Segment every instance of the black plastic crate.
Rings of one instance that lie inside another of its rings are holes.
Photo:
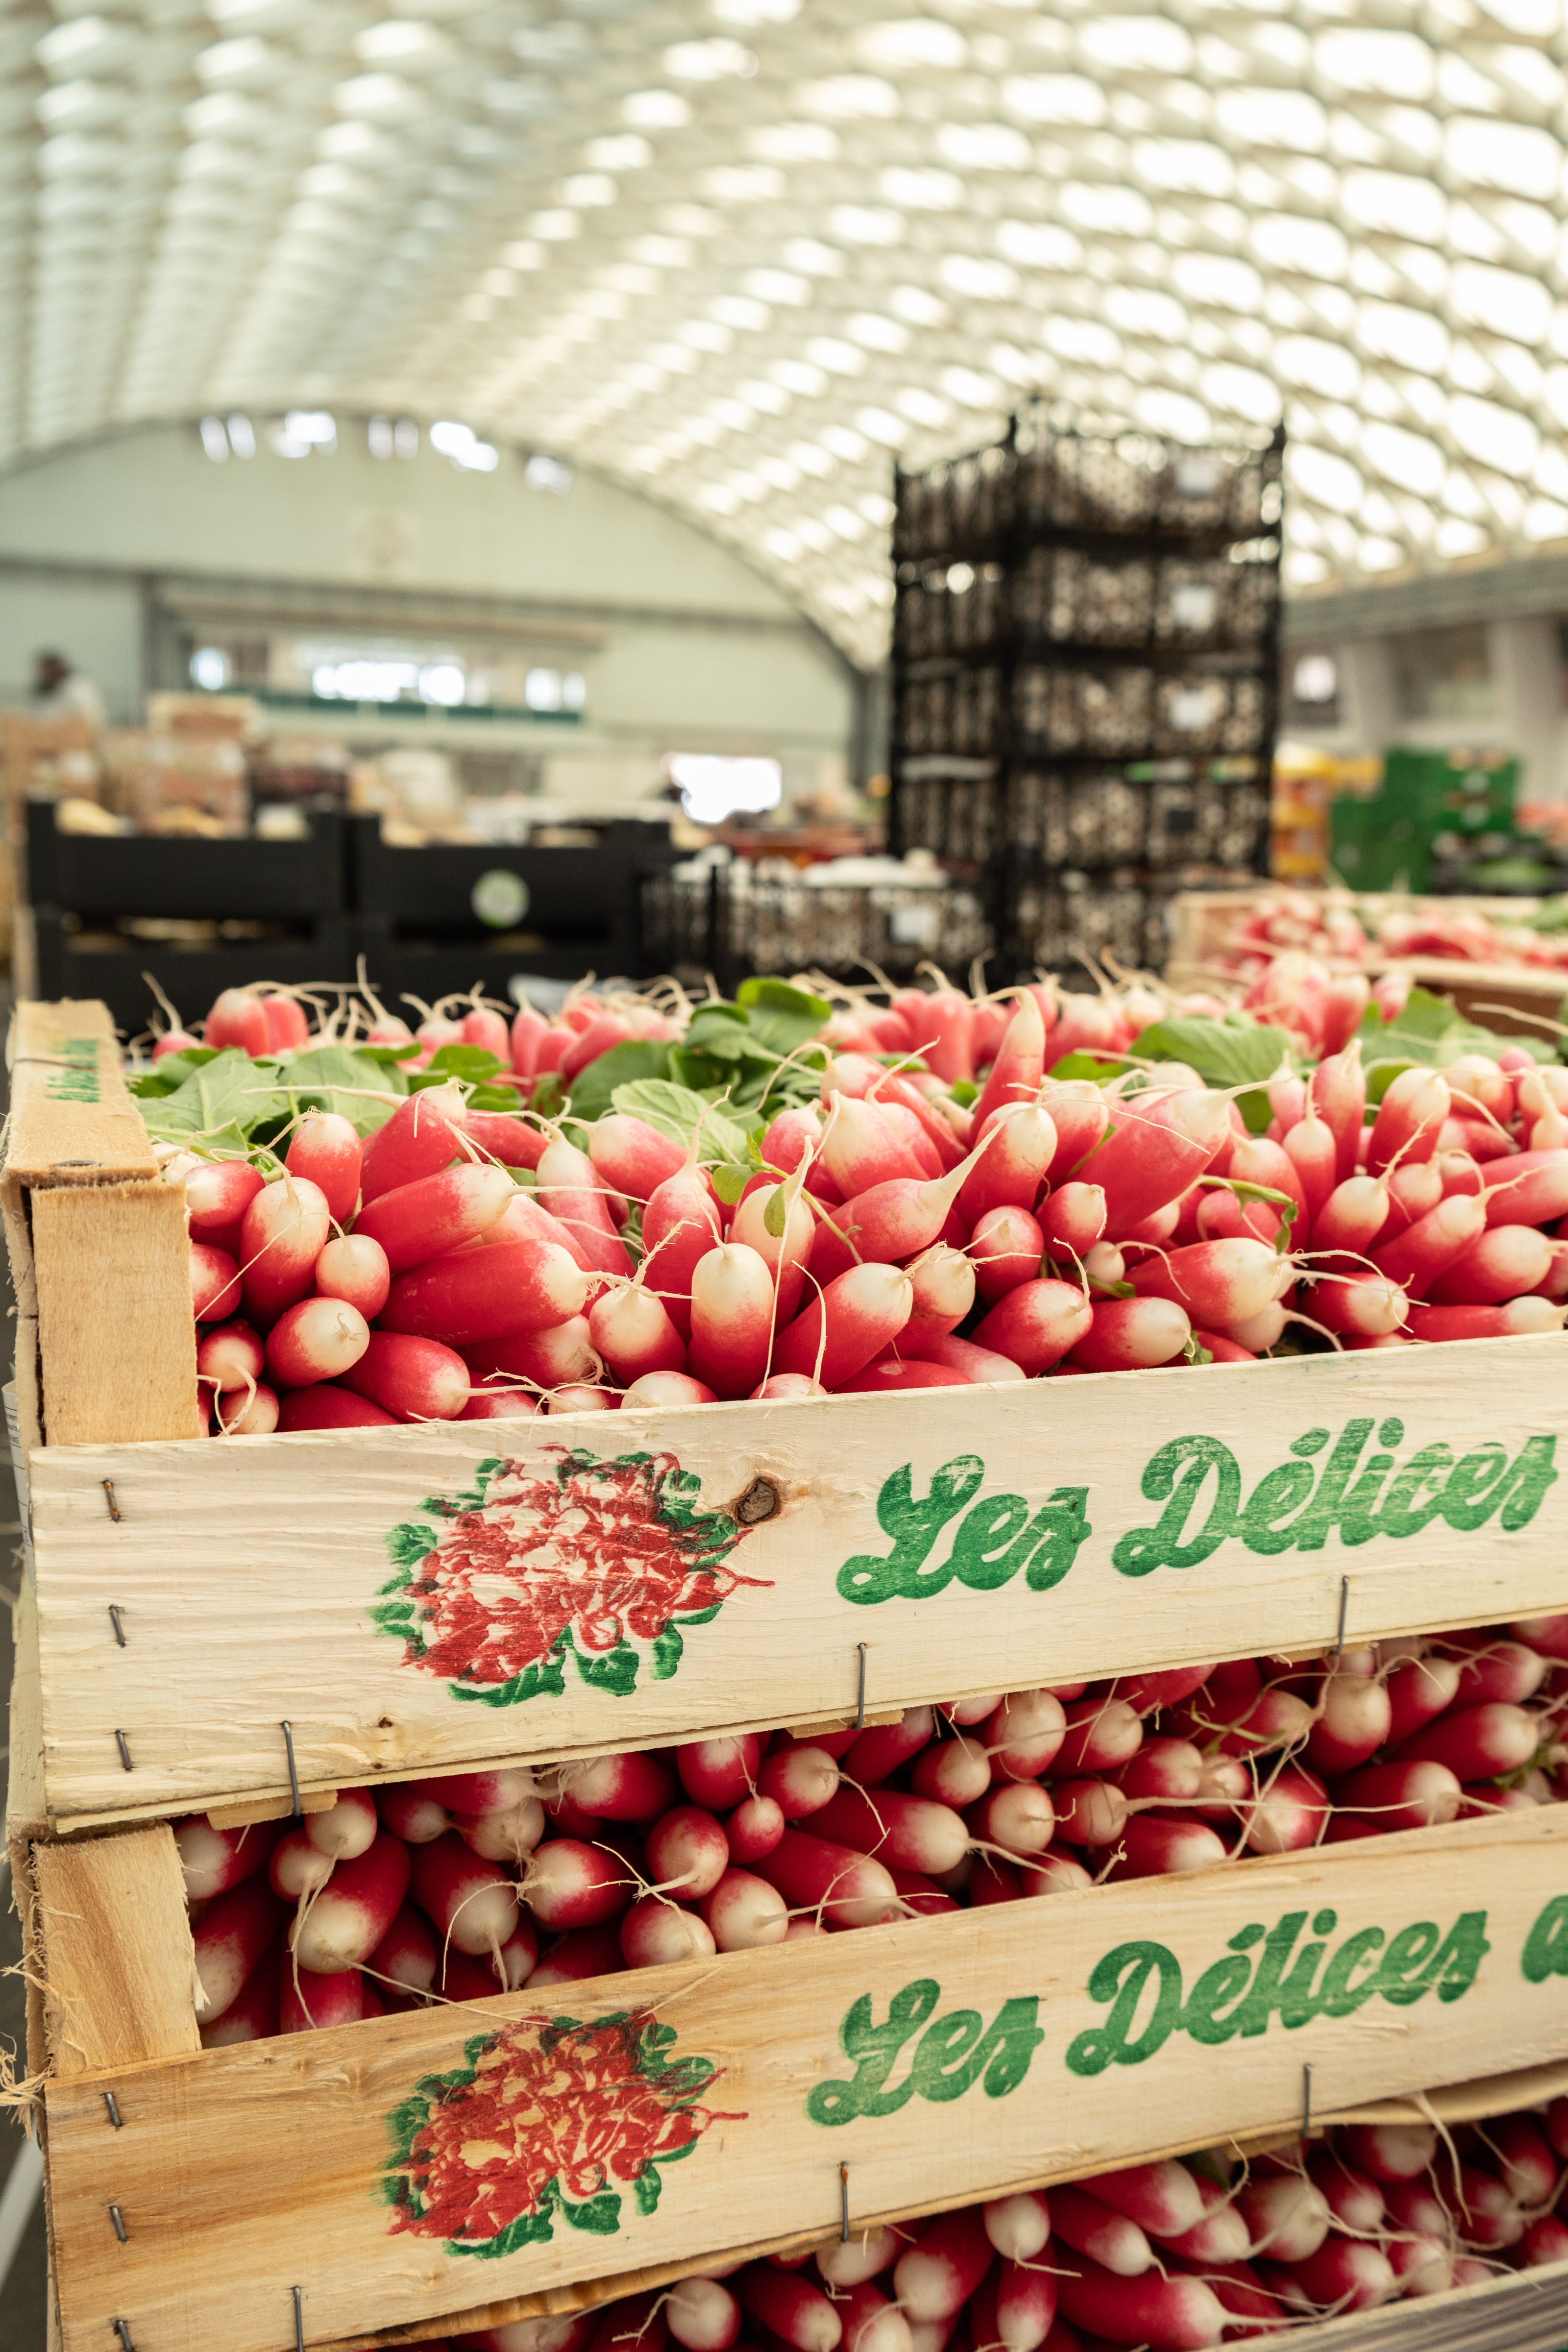
[[[1191,447],[1139,431],[1098,435],[1058,429],[1039,411],[1023,412],[1012,439],[1017,518],[1026,526],[1110,537],[1247,541],[1279,530],[1282,443],[1261,449],[1245,445]]]
[[[951,559],[986,555],[1011,531],[1016,513],[1013,455],[1006,441],[937,464],[919,474],[895,473],[893,552],[895,562],[941,557]]]
[[[736,859],[726,865],[681,866],[644,881],[644,955],[649,971],[667,971],[694,984],[710,973],[728,991],[750,974],[819,972],[830,978],[867,981],[870,964],[896,979],[912,979],[920,963],[930,957],[959,971],[992,948],[984,887],[978,882],[914,885],[894,877],[871,883],[812,882],[780,864]]]
[[[259,982],[331,989],[352,980],[353,968],[349,933],[340,915],[325,918],[309,940],[283,938],[181,948],[127,938],[112,941],[104,932],[74,929],[75,918],[48,908],[26,910],[17,961],[19,992],[51,1001],[64,998],[103,1001],[117,1026],[129,1037],[166,1024],[153,981],[187,1023],[202,1020],[223,990]]]
[[[343,904],[343,818],[333,809],[309,810],[310,832],[305,839],[206,838],[181,835],[75,834],[58,829],[56,803],[35,797],[28,802],[26,862],[27,901],[36,908],[55,908],[90,917],[164,917],[174,919],[281,919],[300,922],[339,913]]]
[[[1128,969],[1159,971],[1168,949],[1165,912],[1172,893],[1135,873],[1096,877],[1070,869],[1067,872],[1011,879],[1000,914],[999,931],[1003,961],[1020,971],[1040,967],[1068,974],[1101,964],[1108,956]]]
[[[1272,738],[1275,688],[1271,675],[1183,667],[1165,671],[1142,664],[1103,665],[1044,660],[1022,662],[1015,674],[1014,739],[1020,746],[1062,756],[1143,759],[1260,756]]]
[[[1269,823],[1269,793],[1259,777],[1231,778],[1197,773],[1131,779],[1124,772],[1059,771],[1024,765],[1011,777],[1005,819],[995,827],[1014,858],[1053,869],[1116,869],[1133,866],[1163,876],[1194,865],[1250,872],[1263,870]]]

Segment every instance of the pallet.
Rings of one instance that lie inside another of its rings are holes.
[[[162,1823],[60,1843],[37,1834],[37,1779],[23,1773],[9,1827],[38,1999],[30,2065],[44,2080],[49,2200],[65,2352],[95,2352],[119,2320],[153,2352],[286,2352],[299,2289],[304,2343],[335,2347],[436,2331],[590,2304],[730,2252],[811,2243],[855,2229],[1226,2140],[1263,2145],[1300,2129],[1307,2088],[1317,2122],[1351,2119],[1432,2083],[1508,2074],[1469,2113],[1500,2113],[1550,2095],[1567,2082],[1568,1813],[1557,1808],[1050,1898],[1047,1914],[1019,1903],[606,1979],[212,2051],[199,2049],[180,1869],[171,1831]],[[439,2132],[451,2198],[407,2200],[404,2163]],[[507,2096],[488,2112],[451,2104],[477,2073]],[[503,2151],[481,2202],[470,2169],[476,2140]],[[592,2162],[580,2171],[584,2105],[593,2102]]]
[[[253,1819],[360,1782],[504,1760],[544,1761],[768,1725],[833,1722],[963,1696],[1268,1651],[1293,1653],[1546,1612],[1563,1606],[1568,1497],[1554,1460],[1568,1412],[1556,1335],[916,1394],[603,1416],[194,1441],[194,1360],[179,1193],[156,1182],[108,1042],[83,1007],[25,1008],[4,1199],[21,1305],[17,1396],[39,1613],[45,1817],[58,1830],[224,1805]]]
[[[1504,1034],[1523,1034],[1545,1041],[1561,1020],[1568,989],[1568,969],[1547,969],[1510,962],[1496,965],[1427,956],[1404,956],[1373,950],[1362,960],[1325,959],[1335,971],[1362,971],[1371,978],[1389,970],[1406,973],[1415,984],[1450,998],[1460,1013]],[[1178,991],[1208,989],[1225,976],[1220,960],[1236,922],[1260,901],[1286,891],[1342,907],[1419,903],[1406,898],[1359,898],[1345,891],[1308,890],[1278,881],[1230,891],[1183,892],[1171,902],[1172,942],[1163,977],[1168,986]],[[1425,901],[1446,913],[1477,913],[1490,920],[1518,922],[1538,908],[1542,901],[1528,898],[1446,898]]]

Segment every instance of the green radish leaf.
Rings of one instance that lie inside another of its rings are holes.
[[[564,1106],[564,1092],[557,1071],[549,1071],[540,1075],[534,1081],[527,1107],[541,1118],[558,1118]]]
[[[591,1123],[611,1111],[616,1088],[635,1082],[668,1078],[670,1050],[668,1043],[649,1040],[632,1040],[615,1045],[584,1066],[572,1082],[568,1096],[573,1118]]]
[[[703,1095],[667,1080],[643,1079],[618,1087],[611,1098],[614,1109],[638,1117],[671,1140],[687,1147],[701,1121],[699,1157],[704,1161],[729,1161],[747,1165],[746,1128],[713,1107]]]
[[[168,1055],[147,1070],[130,1076],[127,1082],[130,1092],[142,1098],[156,1098],[174,1092],[195,1070],[216,1059],[219,1049],[195,1046]]]
[[[293,1109],[317,1108],[338,1113],[349,1118],[363,1138],[384,1124],[396,1104],[375,1097],[403,1097],[410,1088],[403,1073],[371,1060],[369,1056],[338,1044],[302,1050],[283,1066],[283,1087]]]
[[[773,1238],[783,1238],[786,1229],[787,1213],[784,1185],[776,1185],[771,1192],[764,1213],[764,1229]]]
[[[745,1165],[727,1161],[719,1164],[710,1171],[710,1181],[719,1199],[726,1204],[732,1206],[738,1203],[750,1178],[750,1171]]]
[[[422,1050],[417,1041],[411,1038],[406,1044],[397,1046],[372,1045],[361,1043],[353,1049],[363,1057],[376,1062],[389,1069],[397,1069],[402,1065],[416,1057]]]
[[[1130,1065],[1121,1057],[1108,1056],[1086,1051],[1076,1051],[1061,1058],[1047,1074],[1054,1080],[1062,1081],[1087,1078],[1097,1084],[1104,1084],[1121,1075]]]
[[[832,1015],[830,1003],[776,977],[752,977],[742,982],[737,992],[737,1003],[745,1010],[751,1033],[783,1056],[817,1034]]]
[[[506,1069],[508,1066],[489,1050],[467,1044],[449,1044],[437,1048],[421,1076],[454,1076],[477,1083]]]
[[[970,1080],[957,1079],[950,1083],[949,1092],[952,1098],[963,1108],[968,1108],[980,1098],[981,1088]]]
[[[1289,1041],[1283,1031],[1237,1014],[1223,1020],[1208,1016],[1172,1016],[1153,1024],[1137,1038],[1138,1055],[1152,1061],[1170,1059],[1185,1063],[1209,1086],[1228,1090],[1245,1086],[1248,1080],[1264,1082],[1294,1066]],[[1236,1097],[1245,1121],[1251,1134],[1265,1134],[1273,1115],[1262,1086]]]
[[[149,1134],[156,1139],[200,1143],[231,1151],[247,1146],[257,1126],[289,1111],[288,1098],[275,1087],[276,1065],[253,1061],[242,1050],[226,1049],[191,1073],[173,1094],[143,1102],[142,1115]]]
[[[1214,1362],[1213,1352],[1199,1342],[1194,1336],[1190,1335],[1183,1349],[1181,1360],[1184,1363],[1191,1365],[1205,1365]]]

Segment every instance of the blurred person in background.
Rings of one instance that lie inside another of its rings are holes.
[[[101,729],[104,714],[101,694],[92,681],[76,670],[65,656],[55,651],[42,651],[34,657],[33,709],[40,718],[80,718]]]

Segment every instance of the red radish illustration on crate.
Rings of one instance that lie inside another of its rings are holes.
[[[479,1462],[467,1492],[425,1499],[422,1518],[399,1524],[386,1538],[395,1571],[370,1614],[382,1631],[404,1640],[406,1662],[447,1679],[453,1696],[500,1706],[563,1692],[569,1658],[585,1682],[615,1696],[631,1694],[646,1660],[653,1680],[668,1679],[679,1669],[686,1630],[710,1622],[739,1588],[767,1582],[738,1574],[728,1560],[747,1532],[730,1510],[700,1508],[700,1480],[668,1453],[637,1453],[603,1460],[586,1450],[549,1446],[529,1460],[494,1457]]]
[[[605,2237],[620,2231],[624,2189],[644,2217],[656,2210],[663,2186],[660,2167],[690,2155],[711,2124],[747,2118],[716,2112],[702,2102],[721,2074],[704,2056],[672,2054],[678,2033],[646,2009],[617,2011],[587,2022],[537,2012],[467,2042],[462,2067],[424,2079],[388,2119],[394,2151],[382,2177],[381,2196],[394,2208],[393,2230],[443,2241],[447,2252],[496,2258],[552,2240],[556,2214],[573,2227]]]

